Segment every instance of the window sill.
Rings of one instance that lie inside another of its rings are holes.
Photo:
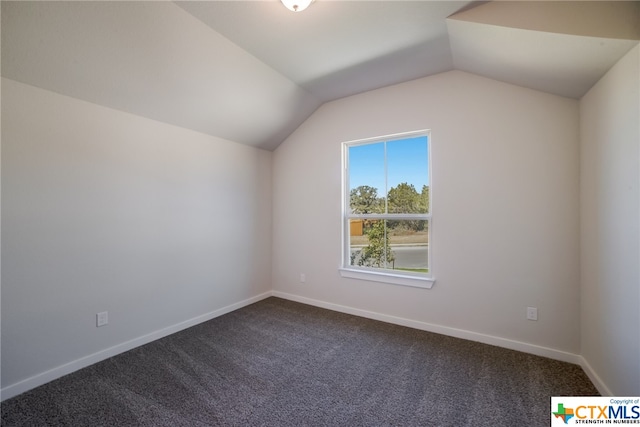
[[[379,282],[397,285],[415,287],[427,289],[431,289],[435,282],[434,278],[423,277],[417,276],[365,270],[350,268],[339,268],[342,277]]]

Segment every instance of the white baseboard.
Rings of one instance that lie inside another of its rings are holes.
[[[73,372],[148,343],[228,313],[272,296],[272,291],[264,293],[193,318],[148,334],[116,345],[70,362],[33,376],[0,389],[0,401],[5,400],[42,385]]]
[[[594,385],[598,390],[602,396],[614,396],[610,389],[602,380],[584,357],[580,355],[580,365]]]
[[[501,347],[575,364],[581,365],[581,357],[576,354],[550,348],[470,331],[412,320],[336,304],[326,302],[277,291],[273,291],[273,296],[323,308],[349,314],[426,331]]]

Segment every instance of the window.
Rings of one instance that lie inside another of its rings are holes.
[[[343,143],[343,160],[344,164],[343,185],[343,257],[341,276],[398,284],[430,288],[433,282],[430,260],[431,198],[430,159],[430,135],[428,131],[422,131]]]

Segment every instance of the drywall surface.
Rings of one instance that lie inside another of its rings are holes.
[[[580,101],[581,159],[581,296],[582,355],[614,395],[640,396],[640,115],[640,47],[635,47],[610,70]]]
[[[322,106],[274,152],[273,291],[370,312],[527,343],[576,355],[579,351],[579,133],[578,102],[457,71],[453,71],[337,100]],[[431,129],[432,181],[432,271],[437,283],[430,290],[343,278],[338,273],[341,262],[341,142],[422,129]],[[539,321],[526,320],[526,306],[538,307]],[[300,273],[306,274],[306,283],[300,283]]]
[[[270,291],[271,207],[271,153],[74,99],[3,78],[2,91],[2,388],[6,387],[87,356]],[[96,328],[96,313],[108,311],[108,325]]]

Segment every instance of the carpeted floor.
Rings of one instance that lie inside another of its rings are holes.
[[[598,395],[597,391],[579,366],[491,346],[343,314],[276,298],[269,298],[262,301],[91,366],[2,403],[1,426],[414,426],[548,426],[550,422],[550,395]]]

